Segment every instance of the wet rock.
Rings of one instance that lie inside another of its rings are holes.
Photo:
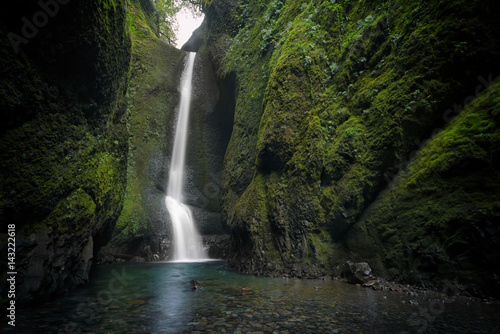
[[[132,262],[141,263],[146,262],[146,259],[142,257],[138,256],[134,256],[130,261]]]
[[[249,288],[245,287],[241,289],[239,293],[239,295],[249,295],[253,294],[253,291]]]
[[[224,259],[229,256],[230,246],[230,236],[226,234],[221,234],[217,235],[202,235],[203,243],[207,249],[208,254],[210,258],[219,259]]]
[[[191,287],[191,289],[194,290],[201,290],[203,286],[201,283],[193,279],[190,281]]]
[[[376,280],[371,280],[362,284],[363,287],[372,288],[374,290],[380,290],[381,288],[379,282]]]
[[[372,278],[372,271],[368,263],[364,262],[354,263],[348,260],[344,265],[342,269],[342,277],[346,279],[347,283],[354,284],[363,284],[367,282]]]

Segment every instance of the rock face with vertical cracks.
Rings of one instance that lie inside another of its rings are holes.
[[[123,204],[125,185],[127,153],[127,130],[124,118],[126,109],[125,94],[127,89],[130,55],[130,39],[126,20],[125,1],[73,1],[53,7],[50,15],[42,15],[44,10],[36,1],[18,1],[1,13],[0,34],[1,52],[0,107],[2,121],[0,125],[0,221],[5,232],[8,224],[15,224],[16,236],[15,270],[18,274],[16,281],[16,301],[21,302],[33,302],[45,299],[87,282],[94,258],[100,247],[108,241]],[[22,18],[47,17],[47,22],[35,22],[36,26],[23,28]],[[2,254],[7,254],[6,238],[2,238]],[[1,257],[2,270],[7,269],[6,256]],[[6,296],[5,279],[1,283],[2,296]],[[18,43],[16,38],[23,38],[23,43]],[[14,40],[15,48],[8,40]]]

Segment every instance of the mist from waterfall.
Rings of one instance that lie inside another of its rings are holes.
[[[181,78],[181,97],[180,101],[171,162],[169,176],[169,181],[165,201],[173,226],[173,261],[182,262],[205,260],[208,258],[195,224],[192,213],[189,207],[183,203],[183,192],[185,180],[185,165],[190,107],[191,102],[192,82],[193,71],[196,54],[191,52],[188,55],[184,71]]]

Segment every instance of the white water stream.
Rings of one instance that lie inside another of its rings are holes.
[[[182,262],[205,260],[208,258],[195,224],[192,213],[188,206],[183,203],[183,192],[185,176],[185,162],[188,132],[188,128],[192,86],[192,77],[196,53],[189,53],[186,65],[181,78],[181,98],[180,102],[172,156],[169,177],[169,182],[165,201],[173,226],[173,242],[174,248],[173,257],[173,261]]]

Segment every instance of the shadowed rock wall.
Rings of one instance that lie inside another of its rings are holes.
[[[125,185],[128,138],[124,117],[126,109],[125,96],[127,90],[130,55],[130,40],[126,18],[125,1],[72,1],[62,5],[54,1],[49,9],[34,1],[17,1],[2,10],[0,24],[1,50],[0,109],[2,121],[0,127],[0,220],[4,234],[8,225],[15,225],[16,239],[15,270],[18,274],[16,280],[16,301],[21,302],[34,302],[45,299],[87,282],[94,258],[101,246],[108,242],[123,204]],[[2,254],[7,254],[7,237],[2,234]],[[2,270],[7,269],[6,256],[1,257]],[[2,296],[6,296],[4,279],[1,283]]]

